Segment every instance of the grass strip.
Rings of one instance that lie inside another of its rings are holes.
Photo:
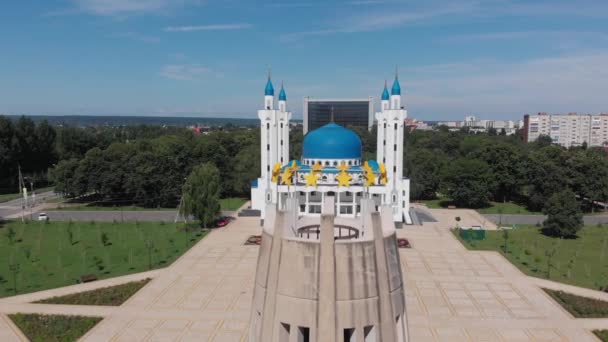
[[[148,278],[143,280],[131,282],[119,285],[107,287],[89,291],[72,294],[64,296],[48,298],[35,303],[50,304],[88,305],[119,306],[129,299],[134,294],[147,284],[151,279]]]
[[[72,316],[56,315],[26,314],[13,314],[9,316],[16,325],[31,342],[67,342],[76,341],[97,324],[103,318],[95,317]]]
[[[591,298],[583,297],[571,294],[561,291],[552,290],[543,288],[543,290],[576,318],[608,318],[608,302],[603,301]]]

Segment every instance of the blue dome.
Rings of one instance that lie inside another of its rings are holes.
[[[281,88],[279,95],[279,101],[286,101],[286,93],[282,85]]]
[[[383,90],[381,99],[384,100],[389,100],[390,98],[390,97],[387,87],[386,83],[385,81],[385,85]]]
[[[394,83],[393,83],[391,91],[391,95],[401,95],[401,91],[400,84],[397,77],[395,77]]]
[[[274,96],[274,88],[271,81],[270,77],[269,76],[265,89],[265,96]]]
[[[362,154],[362,146],[361,139],[351,130],[343,127],[334,123],[330,123],[321,127],[306,134],[303,143],[303,159],[312,159],[316,158],[323,159],[360,159]]]

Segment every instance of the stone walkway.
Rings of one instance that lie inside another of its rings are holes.
[[[461,216],[460,225],[480,225],[484,219],[473,211],[461,210],[430,210],[438,221],[420,226],[407,226],[398,232],[398,236],[408,238],[414,248],[400,250],[406,287],[408,319],[411,341],[598,341],[589,330],[603,328],[608,330],[608,319],[574,319],[539,288],[543,286],[607,300],[607,294],[525,276],[499,254],[492,252],[475,252],[466,250],[447,229],[455,224],[455,216]],[[121,307],[27,304],[33,300],[62,293],[84,291],[84,286],[98,286],[91,283],[0,300],[0,313],[30,312],[100,316],[105,319],[83,337],[83,341],[247,341],[249,313],[258,247],[242,245],[249,235],[260,234],[259,218],[240,217],[224,229],[215,230],[169,267],[152,274],[127,276],[155,278]],[[23,341],[23,337],[6,317],[0,315],[0,341]],[[115,278],[115,283],[128,280]]]

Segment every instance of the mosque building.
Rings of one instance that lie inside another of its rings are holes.
[[[404,122],[407,116],[407,111],[403,109],[400,84],[396,74],[390,93],[385,82],[381,98],[381,111],[375,114],[377,129],[377,145],[376,160],[364,160],[362,154],[362,143],[360,137],[350,129],[331,122],[306,134],[303,141],[302,156],[300,160],[289,160],[289,125],[292,113],[287,110],[287,97],[283,84],[280,89],[277,108],[274,99],[275,91],[269,75],[265,90],[264,109],[257,111],[261,124],[261,176],[253,185],[251,191],[252,209],[260,210],[262,221],[266,215],[266,207],[270,204],[277,204],[279,209],[284,209],[290,197],[296,198],[297,214],[301,216],[319,216],[328,196],[333,198],[336,216],[355,218],[361,216],[361,203],[363,199],[371,199],[375,206],[390,206],[393,220],[399,227],[402,223],[411,224],[409,199],[410,181],[403,176],[403,168]]]
[[[401,89],[396,76],[390,95],[385,83],[380,110],[375,116],[378,127],[377,160],[363,160],[361,139],[351,130],[332,122],[307,133],[304,138],[302,156],[300,160],[289,160],[289,124],[292,114],[287,111],[285,88],[281,86],[277,110],[274,105],[274,88],[269,77],[265,91],[265,109],[258,112],[261,123],[261,176],[252,190],[252,207],[261,211],[263,225],[252,298],[249,342],[409,342],[409,333],[403,276],[398,247],[396,226],[409,222],[409,179],[403,178],[403,134],[406,112],[401,106]]]

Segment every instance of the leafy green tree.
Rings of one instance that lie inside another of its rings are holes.
[[[183,189],[183,197],[182,213],[185,215],[192,215],[199,220],[203,227],[208,227],[220,214],[220,205],[219,201],[220,189],[220,176],[219,171],[212,163],[206,163],[194,168],[186,180]]]
[[[571,187],[587,210],[592,212],[594,207],[593,202],[608,202],[608,157],[604,151],[600,149],[593,148],[570,151],[566,165],[567,171],[567,178],[570,182]]]
[[[561,147],[554,145],[550,145],[531,152],[522,160],[522,167],[525,184],[523,191],[528,197],[528,208],[535,211],[540,211],[551,196],[564,187],[564,181],[567,179],[566,174],[566,151]]]
[[[260,146],[250,145],[243,148],[234,158],[234,178],[233,189],[234,193],[240,196],[249,197],[251,186],[251,182],[258,178],[260,171]]]
[[[461,158],[456,160],[442,170],[441,179],[441,191],[452,199],[458,206],[470,208],[477,208],[487,206],[489,200],[492,177],[489,166],[485,162],[475,159],[469,159]]]
[[[556,193],[550,197],[543,210],[543,214],[547,215],[547,219],[543,222],[542,229],[543,233],[547,235],[568,238],[575,237],[577,232],[583,227],[583,217],[579,204],[576,199],[576,195],[571,190],[567,189]]]
[[[51,180],[55,183],[55,187],[56,191],[63,192],[66,197],[74,197],[79,193],[74,185],[74,177],[79,164],[78,160],[74,158],[66,160],[60,161],[54,168],[49,171]]]
[[[513,199],[519,194],[522,181],[522,156],[515,146],[502,143],[487,144],[483,149],[473,154],[474,156],[482,160],[488,164],[492,174],[494,186],[491,190],[494,200],[506,202]]]
[[[404,165],[405,174],[411,179],[411,197],[414,199],[431,199],[435,198],[439,189],[441,178],[441,171],[447,161],[447,157],[443,153],[435,152],[425,148],[418,148],[411,151],[405,151]]]

